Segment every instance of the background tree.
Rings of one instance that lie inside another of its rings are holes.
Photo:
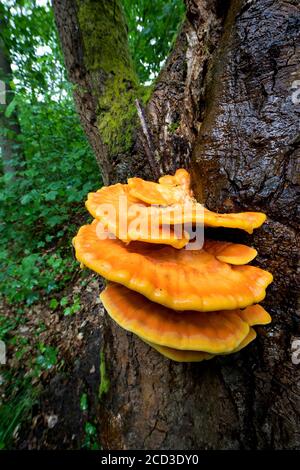
[[[2,166],[3,172],[8,178],[15,174],[16,170],[24,160],[20,147],[20,142],[17,140],[21,132],[18,118],[16,110],[16,103],[14,91],[12,87],[12,75],[10,51],[7,16],[9,13],[0,2],[0,74],[0,79],[4,84],[4,103],[0,103],[0,143]]]

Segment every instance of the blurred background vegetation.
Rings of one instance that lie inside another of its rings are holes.
[[[70,305],[64,296],[59,300],[52,294],[62,291],[78,267],[72,257],[71,240],[86,213],[84,209],[84,201],[88,192],[101,187],[101,176],[94,157],[78,120],[72,97],[72,88],[67,79],[50,2],[46,0],[2,0],[0,4],[0,78],[6,85],[6,103],[0,100],[0,297],[4,306],[0,312],[0,340],[17,348],[20,362],[27,345],[14,332],[18,324],[26,324],[26,309],[40,300],[52,310],[60,304],[65,315],[72,315],[81,308],[77,297]],[[122,0],[128,24],[129,43],[136,69],[141,83],[148,86],[153,83],[170,51],[184,15],[184,6],[182,0]],[[32,377],[38,377],[42,370],[51,368],[57,360],[57,347],[37,343],[33,371],[23,370],[22,374],[11,370],[0,375],[0,385],[6,381],[6,396],[0,410],[0,448],[7,445],[18,423],[35,401],[37,385],[32,386]]]

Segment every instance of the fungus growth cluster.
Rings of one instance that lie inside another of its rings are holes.
[[[104,187],[95,193],[89,193],[86,207],[94,218],[92,224],[81,227],[73,242],[77,258],[82,264],[98,273],[110,281],[100,296],[106,311],[121,327],[135,334],[164,356],[179,362],[195,362],[239,351],[257,337],[253,326],[268,324],[272,318],[258,303],[264,299],[267,287],[272,281],[272,276],[269,272],[247,264],[258,254],[255,249],[241,244],[205,239],[203,246],[188,249],[193,229],[198,226],[239,228],[251,233],[265,221],[265,214],[257,212],[247,212],[231,214],[219,214],[208,210],[194,200],[190,185],[190,176],[186,170],[180,169],[173,176],[167,175],[160,178],[158,183],[146,181],[139,178],[129,178],[127,184],[120,184]],[[156,223],[154,229],[151,223],[154,219]]]

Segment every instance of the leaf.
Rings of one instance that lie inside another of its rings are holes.
[[[59,303],[57,300],[58,299],[53,298],[50,300],[49,307],[53,310],[54,310],[58,307]]]
[[[49,346],[47,346],[41,345],[44,347],[40,347],[40,349],[43,354],[39,355],[36,359],[36,363],[44,369],[51,369],[57,362],[57,349],[53,347]]]
[[[61,223],[65,220],[65,216],[52,216],[48,218],[47,217],[46,223],[47,221],[47,225],[50,225],[48,226],[53,227]]]
[[[64,316],[68,316],[73,314],[71,307],[66,307],[68,308],[64,309]]]
[[[88,398],[86,393],[83,393],[80,398],[80,407],[81,411],[87,411],[88,407]]]
[[[25,205],[29,203],[31,200],[31,194],[26,194],[21,198],[20,203],[21,201],[21,205]]]
[[[10,118],[14,111],[17,105],[17,101],[16,98],[13,98],[13,99],[8,105],[4,113],[6,118]]]
[[[85,430],[86,434],[90,435],[91,436],[95,436],[97,433],[96,427],[92,424],[90,422],[86,422],[85,425]]]
[[[66,306],[68,303],[68,298],[66,297],[62,297],[62,299],[60,301],[60,305],[62,306]]]
[[[53,190],[46,193],[45,198],[46,201],[54,201],[56,198],[58,194],[58,192]]]

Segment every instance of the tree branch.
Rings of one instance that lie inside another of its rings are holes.
[[[160,175],[160,169],[156,163],[155,154],[155,149],[148,128],[143,110],[138,99],[136,99],[135,102],[144,138],[142,139],[143,147],[149,163],[152,172],[155,179],[158,179]]]

